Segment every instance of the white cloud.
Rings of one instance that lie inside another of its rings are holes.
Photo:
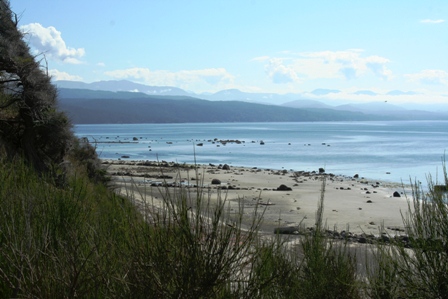
[[[184,70],[176,72],[172,72],[163,70],[152,71],[147,68],[129,68],[127,69],[117,70],[105,72],[105,75],[119,79],[133,79],[149,85],[164,86],[174,86],[189,90],[195,90],[199,89],[204,90],[216,90],[228,88],[234,84],[234,76],[229,73],[223,68],[214,68],[198,70]]]
[[[98,61],[97,66],[101,67],[105,67],[107,65],[103,62],[99,62]]]
[[[270,57],[268,56],[259,56],[261,57],[256,57],[250,60],[251,61],[266,61],[270,59]]]
[[[419,73],[405,75],[405,77],[409,79],[412,82],[417,82],[428,85],[448,85],[448,72],[447,72],[443,70],[424,70]]]
[[[85,55],[85,50],[82,48],[75,49],[67,46],[65,42],[62,38],[61,32],[57,30],[54,26],[44,27],[38,23],[32,23],[30,24],[21,26],[20,29],[24,33],[26,38],[28,38],[30,45],[36,49],[39,53],[43,53],[53,59],[71,64],[78,64],[82,62],[78,59]]]
[[[272,82],[277,84],[297,82],[300,81],[295,71],[291,67],[283,65],[283,60],[279,58],[271,58],[265,66],[265,69]]]
[[[446,21],[442,19],[434,19],[436,20],[430,19],[424,19],[419,22],[421,23],[437,24],[443,23]]]
[[[389,63],[389,60],[385,58],[378,56],[370,56],[365,59],[365,64],[367,68],[371,71],[377,76],[385,80],[389,80],[392,76],[392,72],[388,69],[386,68],[386,64]]]
[[[63,72],[56,69],[50,69],[49,72],[50,76],[55,80],[61,80],[78,81],[82,81],[83,79],[82,77],[75,75],[71,75],[66,72]]]
[[[335,70],[347,80],[351,80],[366,74],[370,71],[375,75],[383,79],[389,79],[392,75],[391,71],[385,65],[390,62],[388,59],[376,55],[364,57],[362,55],[363,51],[359,49],[350,49],[352,50],[340,51],[326,51],[306,53],[300,55],[309,59],[313,59],[322,66],[322,72],[328,72],[333,73],[333,77],[338,76],[334,72]]]
[[[372,74],[384,80],[392,79],[392,73],[387,67],[389,59],[376,55],[368,56],[363,56],[363,50],[357,49],[351,49],[344,51],[325,51],[298,53],[293,57],[289,55],[289,58],[273,57],[268,58],[265,56],[255,58],[251,61],[265,62],[265,67],[269,76],[274,83],[298,82],[299,78],[316,79],[334,79],[336,78],[350,80],[355,79],[368,74]]]

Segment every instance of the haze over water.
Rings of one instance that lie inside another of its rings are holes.
[[[88,137],[90,141],[96,141],[99,157],[105,159],[118,159],[128,155],[130,160],[158,160],[175,161],[182,163],[218,164],[277,169],[316,171],[321,167],[325,168],[326,172],[351,176],[358,174],[362,177],[386,181],[409,183],[410,178],[426,183],[426,175],[431,174],[434,180],[437,174],[440,182],[442,177],[442,160],[448,144],[448,121],[385,121],[380,122],[252,123],[216,123],[160,124],[133,124],[75,125],[75,133],[80,137]],[[229,142],[225,145],[218,142],[212,143],[215,138],[219,140],[240,140],[240,144]]]

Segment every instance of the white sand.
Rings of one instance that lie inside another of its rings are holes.
[[[108,161],[108,173],[121,173],[113,178],[121,186],[126,181],[127,188],[121,188],[121,192],[129,195],[130,177],[124,173],[131,173],[134,184],[148,186],[155,181],[161,182],[163,179],[138,177],[144,174],[152,176],[162,173],[174,179],[166,179],[167,183],[183,180],[192,184],[197,184],[198,180],[192,179],[198,177],[205,187],[209,187],[211,199],[216,198],[218,193],[218,185],[211,185],[212,179],[219,179],[221,183],[220,187],[232,186],[240,189],[225,190],[221,191],[221,196],[226,197],[229,202],[236,204],[232,208],[237,209],[236,202],[244,202],[245,211],[247,215],[251,215],[257,203],[270,203],[266,207],[262,229],[268,232],[273,232],[273,227],[284,226],[296,226],[302,223],[306,228],[314,225],[316,209],[321,195],[322,182],[325,176],[324,211],[324,218],[329,229],[335,229],[339,231],[348,230],[354,233],[370,233],[378,235],[382,225],[387,233],[394,234],[396,228],[403,228],[403,224],[401,212],[405,213],[408,209],[407,201],[403,194],[399,197],[393,197],[394,192],[404,193],[410,197],[409,190],[405,191],[401,184],[381,183],[377,187],[377,181],[365,182],[365,180],[348,177],[312,174],[304,174],[296,177],[293,172],[252,169],[231,166],[229,170],[224,170],[209,166],[202,165],[197,171],[191,169],[167,167],[137,166],[137,161]],[[148,202],[159,196],[154,192],[157,188],[146,188],[144,196]],[[293,189],[290,191],[273,191],[283,184]],[[135,194],[136,199],[141,194]]]

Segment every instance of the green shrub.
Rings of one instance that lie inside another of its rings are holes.
[[[330,240],[325,234],[323,218],[325,183],[325,178],[322,183],[321,195],[316,214],[316,223],[313,230],[303,238],[301,245],[303,252],[303,258],[301,266],[299,298],[360,298],[360,286],[356,276],[356,256],[350,253],[346,242]]]
[[[0,293],[3,297],[50,298],[80,297],[87,298],[107,297],[112,294],[125,294],[124,270],[128,267],[126,260],[129,256],[126,240],[129,236],[130,224],[140,216],[128,202],[119,198],[100,185],[93,185],[83,178],[74,177],[66,189],[57,188],[36,173],[20,161],[9,162],[3,161],[0,167],[0,177],[2,184],[0,191],[0,252]]]
[[[300,265],[299,254],[290,248],[290,244],[284,243],[289,239],[283,239],[278,236],[274,240],[270,239],[260,242],[257,246],[252,258],[251,267],[248,273],[248,278],[245,285],[241,287],[239,294],[241,298],[295,298],[299,295],[300,282],[299,278],[300,272]]]
[[[403,222],[406,229],[406,237],[409,241],[404,243],[401,238],[396,238],[391,246],[379,246],[375,249],[378,253],[373,261],[377,264],[374,271],[370,272],[369,280],[372,297],[379,298],[448,298],[448,219],[447,194],[437,188],[429,175],[428,180],[428,189],[424,190],[420,184],[415,181],[412,185],[412,198],[408,200],[408,208],[407,213],[403,215]],[[448,183],[445,164],[444,165],[444,184]]]
[[[278,235],[271,238],[260,236],[258,231],[264,211],[256,211],[249,217],[242,205],[232,213],[224,194],[219,193],[217,201],[199,184],[197,188],[182,187],[174,188],[166,186],[161,189],[163,206],[156,207],[150,199],[141,207],[132,199],[132,190],[137,190],[137,186],[128,186],[129,198],[121,198],[101,184],[93,184],[86,175],[75,173],[68,178],[66,187],[56,187],[51,179],[40,174],[22,160],[8,161],[2,158],[0,165],[0,266],[0,293],[2,297],[51,298],[79,297],[88,298],[343,298],[445,298],[448,262],[447,253],[448,212],[446,194],[434,189],[432,183],[425,192],[416,183],[407,214],[403,216],[410,242],[392,241],[390,245],[379,244],[366,247],[366,273],[357,272],[358,258],[344,241],[331,241],[325,233],[323,214],[325,186],[324,180],[314,228],[294,245],[287,237]],[[251,219],[249,227],[242,223]]]
[[[160,210],[146,209],[147,219],[153,219],[151,225],[144,224],[135,230],[132,246],[133,250],[132,266],[129,271],[130,294],[134,298],[146,298],[150,296],[154,298],[216,298],[235,293],[237,281],[246,276],[245,271],[250,261],[256,238],[261,217],[255,213],[250,228],[242,230],[243,209],[241,207],[236,216],[231,217],[226,209],[226,199],[219,193],[216,205],[213,205],[209,195],[199,188],[191,192],[184,187],[174,189],[174,193],[167,188],[163,192],[163,206]]]
[[[84,171],[90,180],[97,183],[101,183],[106,185],[110,182],[110,178],[107,174],[107,172],[105,168],[101,166],[101,162],[98,156],[96,151],[96,147],[91,144],[86,138],[79,139],[75,138],[72,143],[72,145],[67,155],[67,159],[72,167],[77,169],[77,171]],[[63,169],[61,174],[64,176],[71,170],[69,169]]]

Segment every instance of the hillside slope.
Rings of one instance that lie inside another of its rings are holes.
[[[358,112],[340,111],[329,109],[300,109],[270,105],[257,104],[237,101],[210,101],[181,96],[152,96],[136,93],[117,93],[102,91],[79,90],[75,89],[69,90],[61,89],[60,94],[60,108],[68,114],[73,122],[77,124],[112,123],[171,123],[194,122],[287,122],[310,121],[347,121],[380,120],[385,117],[370,115]]]

